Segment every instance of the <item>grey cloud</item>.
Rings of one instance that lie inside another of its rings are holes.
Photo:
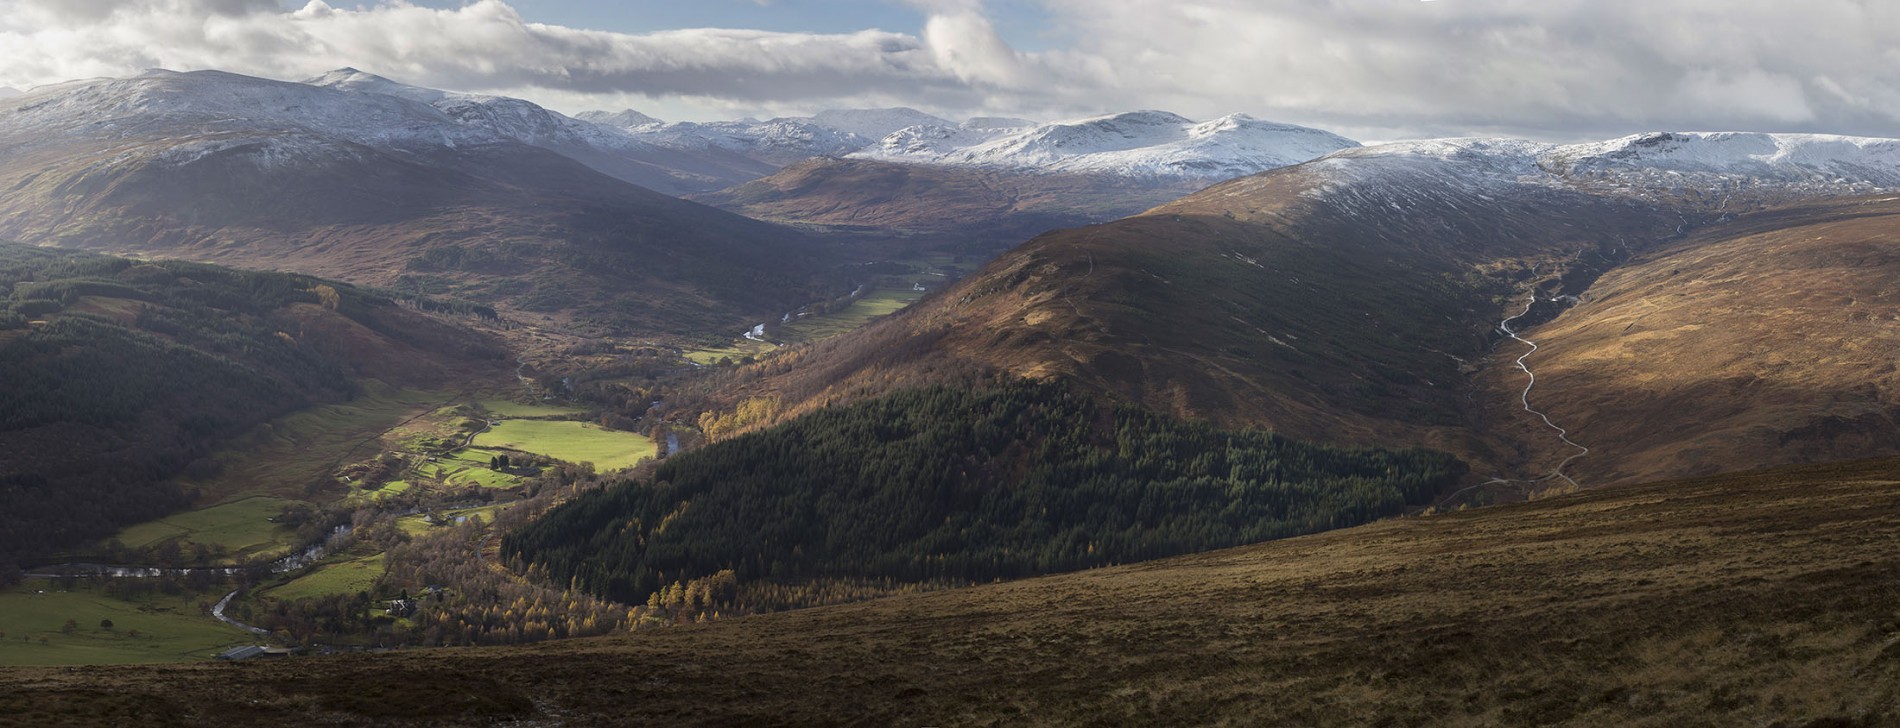
[[[1464,0],[1428,3],[1405,0],[1346,0],[1271,4],[1234,0],[1105,3],[1049,0],[1061,17],[1081,29],[1076,52],[1120,60],[1122,98],[1170,98],[1185,111],[1204,114],[1231,107],[1325,124],[1353,124],[1400,133],[1415,130],[1505,130],[1549,137],[1617,133],[1643,128],[1734,128],[1825,131],[1882,135],[1900,135],[1900,82],[1894,49],[1900,48],[1900,5],[1880,0]]]
[[[1001,40],[980,0],[905,0],[929,15],[917,34],[878,31],[814,34],[714,29],[626,35],[530,23],[502,0],[482,0],[448,11],[394,3],[344,10],[316,2],[288,11],[269,0],[0,0],[0,85],[25,86],[70,78],[133,73],[145,67],[216,68],[288,79],[349,64],[410,82],[462,90],[540,94],[569,104],[645,97],[721,110],[905,104],[944,112],[1055,116],[1160,107],[1201,118],[1240,111],[1372,137],[1505,132],[1557,139],[1598,136],[1648,129],[1754,129],[1900,135],[1900,6],[1886,0],[1470,0],[1336,0],[1263,3],[1256,0],[1042,0],[1066,45],[1050,52],[1021,52]]]
[[[877,31],[837,34],[778,33],[749,30],[685,30],[635,35],[581,30],[528,22],[500,0],[484,0],[447,11],[392,3],[363,10],[335,8],[317,0],[288,13],[247,0],[160,0],[72,5],[69,0],[0,0],[0,43],[9,62],[0,67],[0,83],[32,85],[79,77],[126,74],[154,65],[178,69],[214,68],[285,78],[305,76],[342,65],[354,65],[414,82],[465,90],[537,88],[584,93],[623,93],[764,102],[856,97],[921,97],[940,105],[969,104],[979,98],[970,81],[944,65],[917,36]]]

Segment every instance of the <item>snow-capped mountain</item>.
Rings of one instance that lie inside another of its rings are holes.
[[[309,85],[352,93],[392,96],[429,105],[463,126],[485,130],[503,138],[553,150],[623,180],[672,194],[718,188],[768,174],[774,168],[721,148],[705,146],[688,147],[653,144],[614,124],[605,124],[569,117],[524,100],[499,96],[458,93],[407,85],[348,67],[304,81]],[[654,122],[651,118],[630,110],[609,116],[621,121]]]
[[[515,100],[433,92],[358,74],[332,74],[323,86],[214,72],[153,71],[133,78],[81,81],[46,87],[0,102],[0,238],[43,245],[97,248],[305,272],[387,287],[424,272],[438,289],[499,306],[554,312],[590,307],[589,320],[621,326],[704,330],[696,317],[724,317],[721,327],[804,301],[807,274],[831,265],[801,234],[683,200],[603,173],[612,167],[661,177],[677,169],[653,161],[689,157],[629,140],[621,148],[583,142],[619,134]],[[648,149],[658,157],[609,153]]]
[[[1823,135],[1732,132],[1656,132],[1582,144],[1552,144],[1513,139],[1440,139],[1389,143],[1344,151],[1316,161],[1305,168],[1327,180],[1309,193],[1321,197],[1349,187],[1362,193],[1371,188],[1361,183],[1385,181],[1389,186],[1410,188],[1415,196],[1433,188],[1501,189],[1520,185],[1644,199],[1689,194],[1704,196],[1719,208],[1725,199],[1755,199],[1768,202],[1795,197],[1871,194],[1900,187],[1900,140]]]
[[[745,156],[776,168],[815,157],[842,156],[862,148],[871,142],[862,137],[815,124],[808,119],[784,118],[765,121],[683,122],[671,124],[646,124],[623,128],[636,138],[655,146],[684,152],[719,150]]]
[[[953,127],[911,127],[887,136],[877,147],[857,154],[861,157],[896,161],[1052,172],[1104,174],[1138,178],[1228,179],[1309,160],[1339,150],[1359,146],[1356,142],[1321,130],[1257,120],[1245,115],[1234,115],[1199,123],[1168,112],[1139,111],[1043,125],[1013,126],[1014,120],[983,119]]]
[[[354,93],[378,94],[410,99],[436,108],[460,124],[489,131],[502,137],[539,146],[575,145],[624,150],[638,150],[647,147],[620,130],[571,118],[524,100],[498,96],[456,93],[407,85],[351,68],[344,68],[304,81],[308,85]]]
[[[874,141],[905,128],[923,125],[949,125],[953,122],[906,107],[879,109],[836,109],[820,111],[808,119],[811,124]]]
[[[763,121],[744,119],[731,121],[663,123],[653,117],[629,109],[618,112],[593,111],[580,113],[577,118],[612,127],[653,146],[687,152],[717,150],[738,154],[779,168],[812,158],[844,156],[870,147],[883,137],[903,128],[921,125],[948,125],[952,123],[909,108],[826,110],[809,117],[782,117]]]
[[[149,132],[189,126],[207,138],[236,133],[255,134],[265,143],[280,145],[314,141],[314,137],[384,149],[405,149],[495,143],[504,139],[490,130],[460,125],[432,106],[391,95],[351,99],[337,91],[300,84],[272,82],[216,71],[181,73],[155,69],[131,78],[75,82],[43,87],[8,101],[0,111],[0,138],[10,139],[13,152],[42,143],[64,143],[76,138],[133,139]]]
[[[580,112],[573,117],[583,121],[618,128],[625,129],[665,123],[661,120],[632,109],[624,109],[617,112],[595,111]]]

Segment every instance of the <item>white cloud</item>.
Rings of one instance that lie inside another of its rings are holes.
[[[210,68],[295,79],[347,64],[424,86],[525,95],[565,109],[635,105],[676,117],[815,110],[824,106],[906,104],[944,113],[998,113],[1049,117],[1138,108],[1163,108],[1202,118],[1237,111],[1330,127],[1361,136],[1509,133],[1568,138],[1670,128],[1810,130],[1900,136],[1900,4],[1882,0],[1527,0],[1261,2],[1254,0],[1041,0],[1060,48],[1030,54],[1003,42],[981,0],[904,0],[928,15],[916,34],[879,31],[824,35],[713,28],[629,35],[531,23],[503,0],[482,0],[449,10],[391,1],[341,9],[317,1],[289,10],[272,0],[0,0],[0,86],[22,87],[71,78],[134,73],[147,67]]]

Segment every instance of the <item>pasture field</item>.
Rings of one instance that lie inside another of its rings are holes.
[[[521,478],[489,469],[489,462],[492,457],[502,454],[500,451],[480,448],[468,448],[457,451],[454,455],[438,457],[436,461],[421,464],[417,471],[421,476],[442,480],[453,485],[471,484],[492,488],[509,488],[520,484]]]
[[[207,659],[231,645],[249,644],[256,638],[212,619],[206,611],[222,594],[214,593],[167,595],[158,592],[130,599],[110,596],[81,580],[69,591],[62,591],[53,579],[31,579],[0,593],[0,666],[163,663]],[[78,625],[70,634],[61,629],[68,618]],[[113,628],[104,630],[99,623],[109,618]]]
[[[592,462],[600,472],[628,467],[657,455],[657,446],[651,439],[638,434],[604,429],[596,425],[574,421],[506,420],[490,430],[477,436],[473,443],[478,447],[505,448],[540,454],[573,463]]]
[[[372,502],[402,494],[413,488],[414,484],[406,480],[398,480],[385,483],[381,488],[370,490],[364,490],[352,488],[346,499],[356,502]]]
[[[181,548],[188,549],[195,544],[222,548],[230,560],[267,555],[290,547],[289,539],[293,534],[270,520],[295,501],[270,496],[255,496],[196,510],[177,513],[158,520],[132,526],[120,532],[116,538],[130,548],[148,548],[169,539],[178,538]]]
[[[485,521],[492,521],[495,514],[512,504],[498,504],[485,506],[447,511],[438,514],[452,524],[457,519],[478,516]],[[404,532],[413,537],[422,536],[437,528],[442,527],[430,523],[426,514],[417,514],[400,518],[397,524]]]
[[[283,585],[271,588],[262,592],[262,596],[277,599],[287,600],[343,594],[347,595],[369,590],[385,571],[385,553],[378,553],[370,556],[328,563]]]

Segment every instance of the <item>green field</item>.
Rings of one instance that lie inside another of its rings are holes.
[[[269,521],[294,501],[259,495],[201,509],[175,514],[159,520],[136,525],[122,531],[115,537],[130,548],[147,548],[173,538],[179,538],[181,548],[189,549],[193,544],[221,547],[229,557],[254,556],[288,548],[291,532]]]
[[[369,590],[385,571],[385,553],[379,553],[371,556],[326,564],[281,586],[274,587],[262,593],[265,597],[287,600],[342,594],[347,595]]]
[[[569,416],[584,413],[581,409],[557,405],[543,404],[526,404],[505,400],[493,400],[485,399],[477,402],[478,407],[496,416],[507,418],[536,418]]]
[[[379,488],[371,490],[365,490],[353,488],[347,497],[353,501],[375,501],[401,494],[410,490],[415,485],[405,480],[398,480],[385,483]]]
[[[477,448],[468,448],[456,452],[455,455],[438,457],[432,462],[425,462],[416,469],[421,476],[444,481],[453,485],[465,485],[470,484],[492,488],[510,488],[520,484],[520,478],[490,469],[489,465],[491,458],[500,455],[500,451]]]
[[[157,663],[206,659],[233,645],[251,643],[255,637],[211,619],[204,606],[216,601],[222,594],[149,595],[132,600],[119,599],[82,584],[69,592],[59,591],[52,580],[33,579],[0,594],[0,666]],[[79,625],[72,634],[64,633],[61,628],[69,618]],[[100,620],[111,619],[113,629],[101,629]]]
[[[657,445],[648,438],[638,434],[604,429],[593,424],[571,421],[507,420],[475,438],[474,444],[481,447],[505,448],[540,454],[573,463],[592,462],[598,470],[603,471],[628,467],[657,454]]]
[[[449,523],[453,523],[454,519],[472,516],[479,516],[485,521],[492,522],[494,515],[511,504],[499,504],[442,512],[439,516]],[[400,518],[398,524],[402,531],[413,537],[425,535],[440,526],[429,523],[427,514],[417,514]]]

